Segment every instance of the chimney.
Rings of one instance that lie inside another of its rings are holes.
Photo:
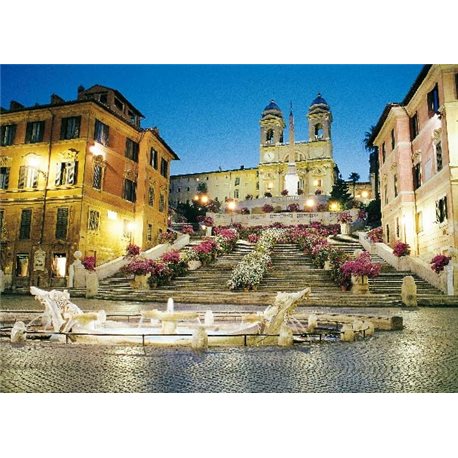
[[[79,86],[77,92],[78,90],[77,98],[78,100],[82,100],[83,98],[83,93],[85,90],[85,88],[81,85]]]
[[[52,93],[54,94],[51,94],[51,105],[61,104],[65,102],[65,100],[61,98],[61,97],[56,94]]]
[[[240,170],[244,170],[244,165],[241,165],[240,168]]]
[[[16,101],[12,100],[10,103],[10,111],[17,110],[24,108],[24,105]]]

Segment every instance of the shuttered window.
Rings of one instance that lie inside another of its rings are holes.
[[[88,230],[93,231],[97,231],[99,228],[100,218],[100,214],[98,211],[94,210],[90,210],[89,212],[88,221]]]
[[[21,240],[30,239],[31,226],[32,210],[30,209],[24,209],[21,213],[21,218],[19,235],[19,239]]]
[[[135,189],[136,183],[128,179],[125,179],[124,182],[123,198],[131,202],[135,202],[136,200],[136,191]]]
[[[447,206],[447,198],[445,195],[444,197],[437,201],[436,204],[436,223],[440,223],[444,222],[447,218],[448,213]]]
[[[154,188],[150,186],[148,189],[148,205],[152,207],[154,206],[155,195]]]
[[[151,148],[150,153],[150,164],[153,168],[157,170],[158,166],[158,155],[157,151],[153,148]]]
[[[0,130],[1,136],[1,146],[8,146],[13,144],[15,139],[16,129],[16,125],[4,125],[6,126],[1,126]]]
[[[94,165],[93,174],[93,187],[96,189],[100,190],[102,187],[103,168],[100,164],[96,164]]]
[[[126,140],[125,156],[130,159],[136,162],[138,162],[138,160],[139,144],[135,142],[128,138]]]
[[[43,141],[44,135],[45,121],[38,121],[36,122],[31,122],[27,123],[26,132],[25,143],[35,143]]]
[[[94,140],[95,140],[103,145],[108,145],[109,135],[109,126],[105,124],[98,120],[96,120],[95,123],[94,136]]]
[[[67,235],[68,221],[68,208],[64,207],[61,207],[57,209],[56,225],[55,235],[56,239],[66,239]]]
[[[77,169],[78,161],[72,161],[70,162],[60,162],[56,164],[56,171],[55,184],[56,186],[63,185],[72,185],[76,184],[77,178]]]
[[[431,117],[436,113],[438,112],[439,108],[439,96],[438,85],[436,84],[433,89],[433,90],[428,93],[427,96],[428,113],[429,117]]]
[[[159,206],[159,210],[160,212],[164,212],[165,210],[165,198],[163,194],[161,192],[160,197]]]
[[[32,188],[38,188],[38,172],[35,168],[28,166],[20,166],[19,172],[18,187],[19,189]]]
[[[60,138],[64,140],[67,139],[71,139],[78,138],[80,135],[81,115],[76,117],[72,117],[62,118],[61,129],[61,134]]]
[[[8,167],[0,167],[0,189],[6,190],[7,188],[8,190],[9,182],[10,168]]]
[[[166,178],[167,178],[168,174],[168,163],[165,159],[161,159],[161,175]]]

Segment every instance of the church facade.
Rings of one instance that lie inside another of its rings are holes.
[[[280,196],[287,187],[286,183],[288,171],[294,168],[297,178],[297,187],[292,194],[301,194],[305,196],[318,194],[329,195],[335,180],[335,163],[333,157],[331,134],[332,114],[330,108],[325,99],[319,93],[310,106],[307,113],[308,127],[308,140],[295,142],[293,110],[289,111],[289,141],[284,140],[286,124],[281,110],[273,99],[263,110],[260,121],[260,146],[258,167],[213,171],[171,176],[170,202],[173,207],[181,203],[190,203],[198,191],[204,189],[210,199],[222,202],[230,200],[240,201],[252,198],[263,198],[266,194],[275,197]]]

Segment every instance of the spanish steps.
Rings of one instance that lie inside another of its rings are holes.
[[[255,291],[230,291],[226,284],[232,270],[242,257],[252,250],[252,245],[239,241],[234,251],[218,258],[215,263],[189,272],[185,276],[174,279],[171,283],[154,289],[142,290],[131,289],[129,279],[118,274],[101,282],[98,295],[99,299],[141,301],[165,303],[170,296],[178,303],[250,305],[267,305],[272,303],[278,291],[292,292],[311,286],[311,295],[304,305],[323,306],[359,307],[366,306],[370,307],[401,306],[401,285],[404,276],[411,275],[416,279],[418,304],[427,306],[458,305],[458,298],[447,296],[417,276],[409,272],[398,272],[381,258],[372,254],[372,261],[382,263],[382,270],[380,276],[369,280],[370,292],[365,295],[356,295],[349,291],[343,291],[330,279],[330,272],[314,267],[309,256],[304,255],[294,244],[276,244],[272,254],[272,266]],[[358,240],[347,236],[336,236],[330,241],[338,248],[349,253],[362,248]],[[85,291],[72,289],[71,296],[83,296]],[[197,239],[190,243],[198,243]]]

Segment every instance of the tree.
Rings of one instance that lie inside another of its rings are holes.
[[[349,192],[347,183],[340,176],[337,178],[330,195],[331,200],[338,201],[343,209],[345,207],[346,203],[353,198]]]
[[[352,172],[349,176],[348,180],[352,182],[353,188],[353,198],[355,198],[355,194],[356,182],[359,181],[360,177],[361,176],[357,173],[356,172]]]
[[[379,164],[378,149],[376,145],[374,145],[373,140],[375,131],[375,127],[373,124],[365,134],[363,141],[364,148],[370,153],[369,161],[370,165],[370,173],[371,177],[374,177],[374,189],[375,199],[369,203],[367,208],[368,216],[367,224],[372,227],[378,227],[381,223],[381,206],[379,188]]]

